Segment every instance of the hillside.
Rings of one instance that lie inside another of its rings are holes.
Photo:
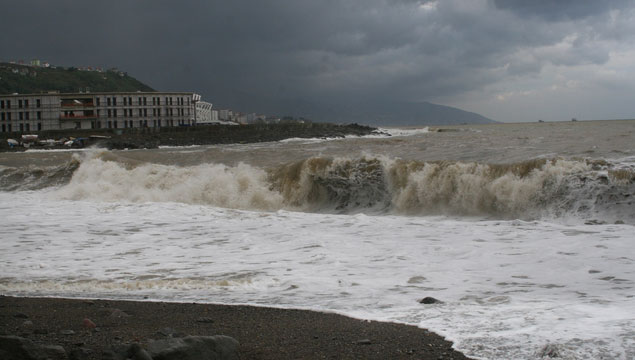
[[[452,107],[425,102],[362,102],[358,103],[334,106],[324,111],[317,111],[318,116],[333,122],[354,122],[368,125],[381,126],[408,126],[441,125],[480,124],[496,123],[497,122],[479,114]]]
[[[347,123],[355,123],[376,126],[416,126],[439,125],[483,124],[498,122],[479,114],[453,107],[435,104],[428,102],[398,102],[394,101],[366,99],[326,102],[320,102],[304,98],[280,98],[266,94],[235,91],[226,91],[220,94],[215,95],[216,102],[227,104],[231,107],[240,108],[247,112],[252,112],[278,114],[291,114],[297,117],[303,117],[318,122]],[[231,98],[240,100],[232,102]]]
[[[22,93],[20,94],[38,93],[51,91],[68,92],[77,92],[81,91],[102,92],[154,91],[153,89],[125,73],[116,70],[98,71],[86,71],[73,68],[54,68],[36,67],[6,63],[0,63],[0,94]]]

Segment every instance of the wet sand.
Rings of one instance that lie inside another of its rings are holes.
[[[239,359],[467,359],[464,355],[453,350],[450,343],[434,333],[412,326],[354,319],[339,315],[319,312],[246,306],[213,305],[207,304],[37,298],[21,298],[0,296],[0,335],[16,335],[42,345],[62,345],[68,354],[82,347],[88,359],[101,359],[104,352],[110,349],[113,345],[138,343],[144,346],[153,340],[190,335],[227,335],[239,341]],[[84,319],[88,319],[96,325],[95,329],[85,326]],[[424,312],[427,305],[421,304]]]

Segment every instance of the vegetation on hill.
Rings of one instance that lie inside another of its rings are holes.
[[[74,67],[66,68],[50,68],[4,63],[0,63],[0,94],[7,94],[18,93],[22,94],[39,93],[52,91],[67,92],[78,92],[82,91],[99,92],[123,92],[146,91],[154,91],[153,89],[123,72],[116,70],[96,71],[80,70]]]

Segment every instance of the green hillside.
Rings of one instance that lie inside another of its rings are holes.
[[[71,93],[80,91],[103,92],[123,92],[146,91],[154,91],[153,89],[125,73],[115,70],[109,70],[101,72],[80,70],[76,68],[53,68],[37,67],[6,63],[0,63],[0,94],[18,93],[22,94],[39,93],[51,91],[67,92]]]

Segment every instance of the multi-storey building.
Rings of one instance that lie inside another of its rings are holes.
[[[201,99],[198,94],[182,92],[126,92],[122,93],[61,93],[0,95],[0,131],[5,132],[29,132],[45,130],[72,129],[128,128],[176,126],[187,126],[196,124],[196,102]]]

